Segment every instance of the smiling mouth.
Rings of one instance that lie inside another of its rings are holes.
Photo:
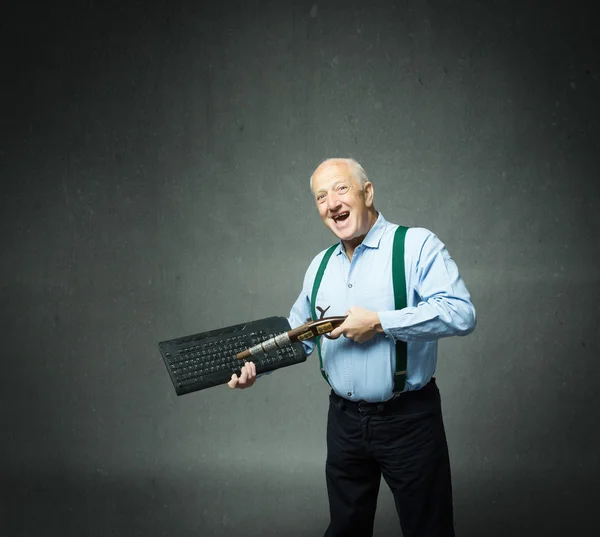
[[[338,223],[346,220],[349,216],[349,212],[347,211],[334,215],[332,218],[336,224],[337,223]]]

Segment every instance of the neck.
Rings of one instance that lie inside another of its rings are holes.
[[[379,215],[378,211],[372,210],[369,213],[369,225],[367,230],[365,234],[353,238],[348,240],[342,240],[342,243],[347,256],[350,261],[352,260],[353,254],[357,246],[361,244],[368,233],[372,228],[376,222]]]

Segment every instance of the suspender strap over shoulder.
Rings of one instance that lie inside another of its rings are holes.
[[[331,256],[338,245],[339,244],[334,244],[326,251],[320,264],[314,281],[311,297],[311,309],[312,321],[317,320],[316,311],[316,298],[326,267]],[[321,373],[325,380],[329,383],[323,364],[321,346],[321,336],[317,336],[316,341],[320,364]]]
[[[405,267],[405,239],[408,228],[399,225],[394,236],[392,254],[392,281],[394,292],[394,298],[395,310],[399,310],[407,307],[407,301]],[[394,392],[400,392],[404,390],[407,372],[407,343],[402,341],[396,341],[396,364],[393,382]],[[339,243],[333,245],[326,251],[320,264],[315,278],[311,295],[311,311],[312,319],[316,321],[316,298],[326,267],[333,252]],[[316,340],[321,372],[325,380],[329,383],[323,364],[321,345],[321,336],[317,336]]]
[[[394,292],[395,310],[400,310],[407,307],[406,279],[405,270],[405,239],[408,228],[399,225],[395,233],[392,256],[392,277]],[[407,342],[396,340],[396,364],[394,378],[394,393],[402,392],[405,387],[407,372]]]

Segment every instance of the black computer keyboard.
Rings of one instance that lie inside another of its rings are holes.
[[[280,349],[274,349],[265,354],[252,356],[252,360],[237,360],[236,354],[276,335],[292,329],[285,317],[269,317],[216,330],[165,341],[159,343],[159,349],[170,376],[177,395],[181,395],[226,383],[230,380],[233,373],[240,375],[240,368],[247,361],[255,362],[257,374],[263,373],[305,361],[307,357],[301,343],[297,342]]]

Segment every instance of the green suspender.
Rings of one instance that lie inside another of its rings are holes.
[[[311,305],[312,321],[317,320],[316,311],[316,299],[318,290],[320,286],[325,269],[330,258],[333,252],[339,244],[334,244],[326,251],[318,269],[313,286],[311,298]],[[321,373],[325,380],[329,383],[327,376],[324,369],[321,350],[321,336],[317,336],[316,341],[319,357]]]
[[[395,310],[399,310],[407,307],[406,284],[404,256],[404,246],[406,233],[408,228],[399,225],[395,233],[393,245],[392,260],[392,280],[394,291]],[[394,377],[394,392],[400,392],[404,390],[406,378],[407,366],[407,346],[406,342],[396,341],[396,365]],[[326,266],[333,252],[338,244],[333,244],[326,252],[321,262],[314,281],[311,297],[311,307],[312,319],[316,321],[316,298]],[[321,372],[326,381],[329,382],[323,366],[320,337],[316,337]]]
[[[404,256],[405,252],[405,239],[408,228],[399,225],[395,233],[393,245],[392,260],[392,277],[394,292],[395,310],[400,310],[407,307],[406,281]],[[407,342],[396,340],[396,365],[394,377],[394,386],[393,390],[395,393],[402,392],[405,386],[407,371]]]

